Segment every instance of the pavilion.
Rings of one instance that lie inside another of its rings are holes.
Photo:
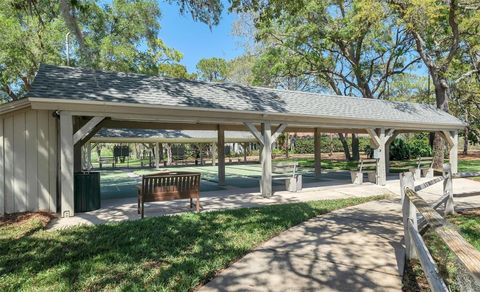
[[[73,216],[74,188],[74,172],[81,170],[81,146],[91,139],[101,128],[184,130],[216,131],[218,149],[224,149],[226,131],[250,131],[261,146],[261,190],[264,197],[272,194],[271,154],[272,144],[283,131],[294,132],[314,132],[315,142],[315,173],[320,176],[320,133],[325,132],[346,132],[366,133],[370,136],[378,158],[378,184],[385,184],[389,144],[398,133],[425,131],[441,133],[450,147],[449,157],[453,173],[457,172],[458,131],[466,126],[462,121],[430,105],[340,96],[252,87],[226,83],[210,83],[153,76],[98,71],[87,69],[41,65],[31,89],[24,99],[0,105],[0,214],[25,211],[45,210],[60,213],[63,217]],[[225,153],[218,150],[218,169],[219,183],[223,185],[225,178]]]

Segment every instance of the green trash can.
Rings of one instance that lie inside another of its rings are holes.
[[[74,212],[85,212],[100,209],[100,172],[77,172],[74,176]]]

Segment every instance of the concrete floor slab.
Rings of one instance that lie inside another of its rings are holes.
[[[329,199],[339,199],[353,197],[364,197],[385,194],[387,191],[381,187],[370,183],[355,186],[341,182],[336,184],[329,181],[326,184],[321,182],[306,184],[303,190],[295,193],[283,191],[277,191],[273,196],[266,198],[261,196],[257,189],[240,189],[236,188],[219,191],[201,193],[201,199],[202,211],[210,211],[239,208],[257,207],[274,204],[280,204]],[[103,200],[101,209],[93,211],[75,214],[75,217],[65,218],[57,218],[48,226],[49,230],[54,230],[82,224],[92,225],[93,224],[101,224],[126,220],[136,220],[140,218],[137,212],[137,198],[121,198],[119,199]],[[151,217],[177,214],[192,211],[189,207],[189,200],[177,200],[173,201],[145,203],[145,217]]]

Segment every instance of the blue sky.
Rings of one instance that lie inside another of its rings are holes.
[[[211,29],[204,23],[193,21],[190,14],[180,15],[179,10],[177,5],[171,5],[162,1],[160,4],[162,13],[160,37],[168,46],[177,50],[184,54],[184,59],[180,62],[186,66],[189,72],[194,72],[197,63],[201,58],[218,57],[227,59],[231,59],[242,54],[242,50],[239,45],[235,37],[231,34],[232,24],[235,20],[235,16],[224,11],[219,25]]]

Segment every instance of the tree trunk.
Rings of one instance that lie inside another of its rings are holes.
[[[100,159],[101,155],[101,148],[100,143],[97,143],[97,150],[96,148],[98,159]]]
[[[164,143],[164,147],[166,150],[167,158],[166,163],[167,161],[167,165],[172,165],[173,161],[172,150],[172,145],[169,143]]]
[[[79,48],[80,57],[84,57],[82,61],[88,61],[90,59],[86,57],[86,50],[83,33],[79,25],[76,17],[74,13],[74,9],[72,6],[72,1],[66,0],[60,0],[60,11],[63,19],[68,29],[73,34],[77,41]]]
[[[438,169],[442,169],[444,161],[445,146],[445,142],[443,138],[439,132],[435,133],[434,143],[433,154],[433,168]]]
[[[447,81],[445,78],[439,78],[435,76],[432,76],[432,79],[435,86],[436,103],[438,108],[446,112],[449,112],[448,105],[448,97],[449,89]],[[434,143],[433,148],[434,152],[433,163],[433,167],[437,169],[442,169],[443,167],[444,160],[445,142],[440,134],[441,133],[435,133]]]
[[[430,132],[429,135],[429,143],[430,147],[432,150],[433,152],[434,142],[435,136],[435,132]]]
[[[345,137],[342,133],[338,133],[338,135],[342,144],[344,151],[345,157],[347,161],[351,161],[352,159],[351,157],[349,148],[348,143]]]
[[[352,160],[355,161],[359,161],[360,159],[360,158],[359,139],[357,135],[352,133]]]

